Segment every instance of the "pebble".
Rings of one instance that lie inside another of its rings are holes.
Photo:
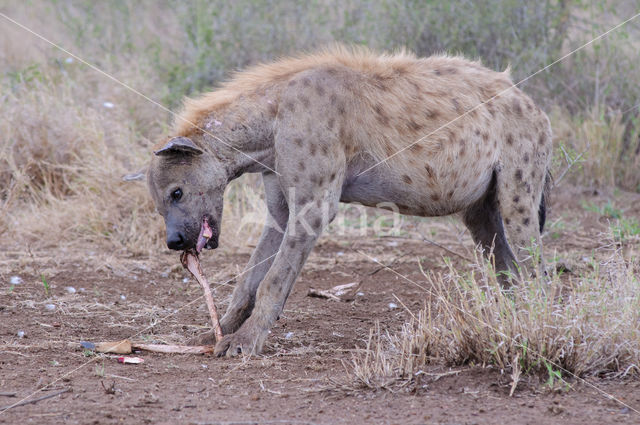
[[[388,307],[390,310],[394,310],[394,309],[398,308],[397,304],[393,303],[389,303],[388,306]]]
[[[17,334],[18,338],[24,338],[25,336],[25,332],[21,330],[22,331],[18,331]]]
[[[287,339],[288,340],[293,338],[294,333],[293,332],[289,332],[285,335],[285,339]]]
[[[364,296],[365,294],[362,292],[357,292],[356,295],[360,297]]]
[[[51,311],[55,310],[56,308],[57,307],[53,304],[45,304],[45,309]]]
[[[10,282],[12,285],[16,285],[21,284],[23,283],[23,279],[21,277],[17,276],[13,276],[10,278]]]
[[[396,241],[392,241],[387,243],[387,246],[391,247],[395,247],[398,246],[398,242]]]
[[[126,296],[124,295],[120,295],[120,299],[122,300],[126,300]]]
[[[70,294],[74,294],[76,293],[76,289],[73,287],[70,286],[65,288],[68,293]]]
[[[72,57],[68,57],[65,59],[65,63],[69,64],[72,63],[73,63],[74,59]]]
[[[115,105],[111,102],[105,102],[104,101],[103,106],[106,108],[110,109],[114,108]]]
[[[187,283],[189,282],[189,278],[185,277],[184,279],[183,277],[183,283]]]

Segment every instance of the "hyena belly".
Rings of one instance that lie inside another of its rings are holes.
[[[432,144],[428,139],[417,144],[418,148],[413,148],[399,154],[390,161],[369,169],[378,162],[368,155],[357,156],[347,164],[347,169],[341,197],[342,202],[352,203],[356,202],[364,205],[390,208],[393,203],[401,213],[419,216],[439,216],[457,213],[467,208],[482,197],[488,189],[497,161],[497,153],[493,151],[482,152],[482,142],[470,138],[467,142],[474,152],[481,151],[481,155],[476,155],[467,159],[460,155],[459,149],[437,143],[438,150],[423,148]]]

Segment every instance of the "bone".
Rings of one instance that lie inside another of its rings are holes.
[[[213,353],[213,346],[206,345],[202,346],[192,346],[165,344],[152,344],[132,342],[126,339],[119,341],[110,341],[95,343],[85,341],[81,343],[81,347],[85,349],[89,349],[96,352],[103,353],[130,354],[135,350],[141,350],[160,353],[191,354],[209,354]]]
[[[183,266],[192,274],[202,287],[204,291],[204,296],[210,315],[217,342],[221,340],[223,336],[222,330],[220,325],[217,311],[211,292],[209,284],[202,270],[197,251],[191,249],[183,252],[180,259]]]

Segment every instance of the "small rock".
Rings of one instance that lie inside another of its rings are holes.
[[[17,334],[18,338],[24,338],[25,336],[25,332],[21,330],[22,331],[18,331]]]
[[[340,251],[335,254],[338,256],[344,256],[344,252]]]
[[[183,277],[183,283],[187,283],[189,282],[189,278],[185,277],[184,279]]]
[[[12,276],[10,279],[10,283],[13,285],[18,285],[23,283],[23,279],[21,277],[17,276]]]
[[[294,333],[293,332],[289,332],[285,335],[285,339],[289,340],[293,338]]]
[[[65,63],[70,64],[74,62],[74,59],[72,57],[68,57],[65,59]]]
[[[103,105],[103,107],[110,109],[114,108],[115,105],[111,102],[104,102]]]
[[[388,306],[389,309],[392,310],[396,309],[398,308],[397,304],[393,303],[389,303]]]
[[[387,246],[391,247],[395,247],[398,246],[398,242],[396,241],[392,241],[387,243]]]
[[[126,296],[121,294],[120,297],[120,299],[124,301],[125,299],[126,301]]]
[[[207,369],[208,367],[209,366],[205,364],[201,364],[201,366],[203,369]]]
[[[356,295],[360,297],[363,297],[365,294],[362,292],[357,292]]]
[[[52,311],[56,309],[56,306],[53,304],[45,304],[45,309],[49,311]]]
[[[164,273],[161,273],[161,277],[164,278],[168,278],[169,276],[170,275],[166,272],[162,272]]]
[[[68,293],[70,294],[74,294],[76,293],[76,289],[73,287],[70,286],[65,288]]]

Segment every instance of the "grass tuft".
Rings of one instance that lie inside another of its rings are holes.
[[[353,380],[359,385],[371,388],[383,388],[412,381],[428,365],[438,364],[452,366],[475,364],[494,367],[511,374],[515,386],[521,376],[539,376],[549,387],[574,376],[623,377],[640,373],[640,297],[639,264],[623,257],[622,251],[616,250],[606,259],[595,263],[595,268],[578,277],[554,273],[548,278],[536,278],[503,291],[490,263],[479,261],[471,272],[462,272],[451,266],[446,274],[423,273],[426,280],[424,287],[428,294],[426,307],[402,327],[401,331],[393,335],[381,331],[379,326],[372,330],[366,348],[354,357],[351,371]]]

